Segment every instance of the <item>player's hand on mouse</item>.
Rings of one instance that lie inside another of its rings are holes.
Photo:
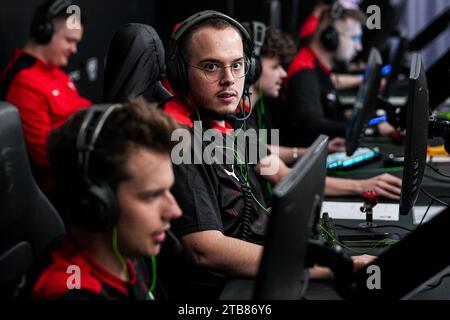
[[[378,196],[380,196],[391,199],[396,200],[400,199],[402,180],[399,178],[390,174],[385,173],[380,175],[379,175],[372,178],[359,181],[360,186],[360,190],[359,190],[361,194],[365,192],[370,190],[374,190]]]
[[[390,122],[384,121],[377,125],[378,131],[381,136],[383,136],[387,137],[392,136],[395,131],[396,133],[396,129],[389,123]]]
[[[337,152],[341,152],[345,151],[345,139],[340,137],[336,137],[332,139],[331,139],[328,144],[328,150],[330,153]]]
[[[351,257],[353,261],[354,267],[354,271],[357,271],[363,268],[375,260],[378,257],[374,256],[365,254],[363,255],[357,256],[353,256]]]
[[[275,154],[271,154],[261,159],[259,163],[255,167],[255,172],[260,175],[266,180],[272,183],[276,184],[282,180],[290,170],[282,160]]]

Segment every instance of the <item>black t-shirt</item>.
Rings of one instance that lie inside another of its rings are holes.
[[[251,115],[245,114],[245,127],[249,130],[255,130],[257,133],[259,146],[262,147],[272,143],[279,144],[281,139],[279,130],[275,133],[272,120],[273,114],[272,109],[273,99],[267,99],[261,96],[252,109],[246,107],[246,113],[251,111]],[[272,203],[272,194],[273,184],[264,179],[261,175],[257,175],[257,178],[261,187],[263,195],[268,206],[270,207]],[[235,121],[235,126],[239,127],[244,126],[244,120],[243,122],[244,115],[240,109],[237,114],[239,119]],[[270,150],[267,148],[267,155],[271,154]],[[277,140],[272,141],[272,137]],[[277,133],[278,137],[273,136]]]
[[[347,122],[343,115],[343,111],[338,98],[337,92],[332,83],[330,77],[330,71],[325,69],[319,62],[310,49],[307,47],[301,50],[290,67],[288,73],[288,86],[287,90],[288,104],[288,113],[285,124],[289,132],[287,144],[291,146],[295,146],[308,147],[321,134],[325,134],[331,137],[345,137]]]
[[[178,237],[194,232],[209,230],[217,230],[228,236],[242,239],[242,225],[245,203],[245,195],[243,189],[244,185],[249,185],[251,204],[250,218],[251,224],[246,240],[255,243],[263,243],[267,218],[265,203],[258,180],[253,170],[254,165],[248,165],[248,178],[247,174],[247,166],[243,164],[234,156],[228,157],[225,151],[226,162],[222,164],[215,163],[211,164],[184,164],[174,165],[175,184],[172,190],[173,194],[183,211],[183,217],[172,222],[172,230]],[[202,142],[202,154],[212,145],[207,142]],[[189,150],[194,153],[194,143]],[[191,137],[195,137],[191,129]],[[253,199],[259,200],[260,205]],[[243,158],[242,151],[239,158]],[[220,134],[225,139],[226,135]]]
[[[225,145],[230,138],[221,127],[202,119],[203,131],[192,128],[194,117],[185,112],[185,107],[176,100],[172,100],[164,106],[164,110],[171,115],[180,123],[186,124],[190,132],[191,142],[189,149],[192,164],[174,164],[175,183],[171,191],[181,208],[183,213],[182,217],[172,222],[172,231],[178,238],[191,233],[209,230],[217,230],[227,236],[259,244],[263,244],[268,219],[267,206],[252,164],[247,166],[240,161],[245,153],[241,150],[238,156],[220,147],[211,148],[211,143],[202,141],[203,132],[209,129],[217,130],[217,134],[222,137]],[[167,261],[163,262],[165,273],[172,269],[177,274],[168,275],[169,281],[177,287],[171,289],[176,291],[175,297],[179,298],[183,297],[216,299],[226,281],[225,277],[206,270],[200,270],[192,266],[185,255],[180,261]],[[198,155],[206,153],[214,155],[218,159],[226,160],[223,164],[218,163],[206,164],[204,158],[200,159]],[[236,132],[243,133],[240,124],[236,124]],[[201,145],[201,152],[194,153],[196,146]],[[257,163],[259,159],[254,157],[252,163]],[[228,130],[234,128],[227,123]],[[195,164],[195,158],[202,163]],[[199,140],[194,142],[194,136]],[[175,282],[172,277],[178,277]],[[214,149],[217,153],[209,152]],[[248,224],[243,221],[249,220]]]

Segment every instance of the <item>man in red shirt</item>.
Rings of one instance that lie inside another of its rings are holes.
[[[108,300],[136,300],[164,298],[164,292],[159,290],[156,280],[156,266],[154,258],[151,268],[149,259],[159,254],[172,220],[181,216],[181,211],[170,191],[174,178],[170,153],[175,143],[171,141],[171,134],[176,127],[174,122],[154,105],[145,103],[142,99],[114,105],[99,105],[78,112],[50,135],[48,151],[55,179],[56,208],[65,222],[67,234],[59,247],[53,252],[48,266],[43,270],[33,288],[32,299]]]
[[[49,0],[37,8],[33,20],[30,38],[23,49],[17,49],[7,66],[0,76],[0,100],[4,100],[16,106],[19,110],[21,117],[27,149],[30,156],[37,181],[44,191],[49,191],[53,185],[49,174],[46,147],[47,137],[52,128],[59,126],[72,114],[79,109],[90,106],[92,102],[80,96],[74,84],[67,74],[59,68],[68,65],[69,57],[77,52],[77,44],[81,41],[83,33],[83,27],[80,20],[74,28],[66,19],[74,19],[67,14],[67,8],[73,3],[68,0]]]

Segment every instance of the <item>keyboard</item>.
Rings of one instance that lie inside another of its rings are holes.
[[[327,170],[342,169],[349,168],[366,161],[376,158],[380,155],[379,148],[375,147],[376,148],[369,148],[363,147],[365,148],[359,148],[355,151],[353,155],[347,156],[345,152],[339,152],[328,155],[327,160]]]

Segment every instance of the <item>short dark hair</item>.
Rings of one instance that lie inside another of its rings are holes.
[[[201,29],[209,27],[219,30],[223,30],[229,28],[234,29],[240,35],[242,40],[242,35],[239,29],[235,26],[229,22],[223,19],[219,18],[208,18],[191,27],[180,39],[179,41],[178,47],[184,59],[188,59],[189,54],[187,51],[187,47],[191,40],[194,33]],[[244,52],[249,52],[250,48],[245,47],[247,44],[243,41]]]
[[[343,9],[337,20],[341,20],[344,21],[348,19],[352,19],[364,24],[366,20],[366,16],[361,10],[357,9]],[[331,21],[331,10],[325,10],[322,14],[320,18],[320,23],[322,23],[325,21]]]
[[[37,7],[34,13],[30,33],[30,38],[35,39],[36,29],[38,24],[45,19],[45,17],[50,7],[56,0],[47,0]],[[51,19],[54,29],[54,33],[56,33],[58,28],[59,22],[68,20],[67,19],[72,15],[67,13],[67,7],[62,7]],[[86,23],[86,19],[84,13],[80,17],[80,23],[85,29]],[[73,1],[72,4],[77,5]]]
[[[295,56],[297,51],[295,43],[291,36],[285,32],[279,29],[272,26],[267,26],[263,44],[261,48],[261,57],[271,58],[275,57],[279,58],[282,65],[285,66],[289,65]],[[241,23],[249,33],[253,39],[253,29],[251,23],[247,22]]]
[[[175,143],[171,139],[171,133],[177,126],[173,120],[157,108],[156,104],[149,104],[141,98],[136,98],[124,104],[122,108],[115,109],[107,119],[95,144],[95,149],[91,152],[90,169],[89,175],[92,180],[98,179],[104,181],[115,191],[121,182],[131,178],[126,169],[126,164],[131,148],[138,146],[163,154],[170,153]],[[55,190],[58,200],[63,202],[66,208],[73,207],[85,185],[78,162],[77,136],[86,113],[88,109],[82,109],[72,116],[59,128],[52,131],[48,143],[48,155],[53,175],[56,183]]]

